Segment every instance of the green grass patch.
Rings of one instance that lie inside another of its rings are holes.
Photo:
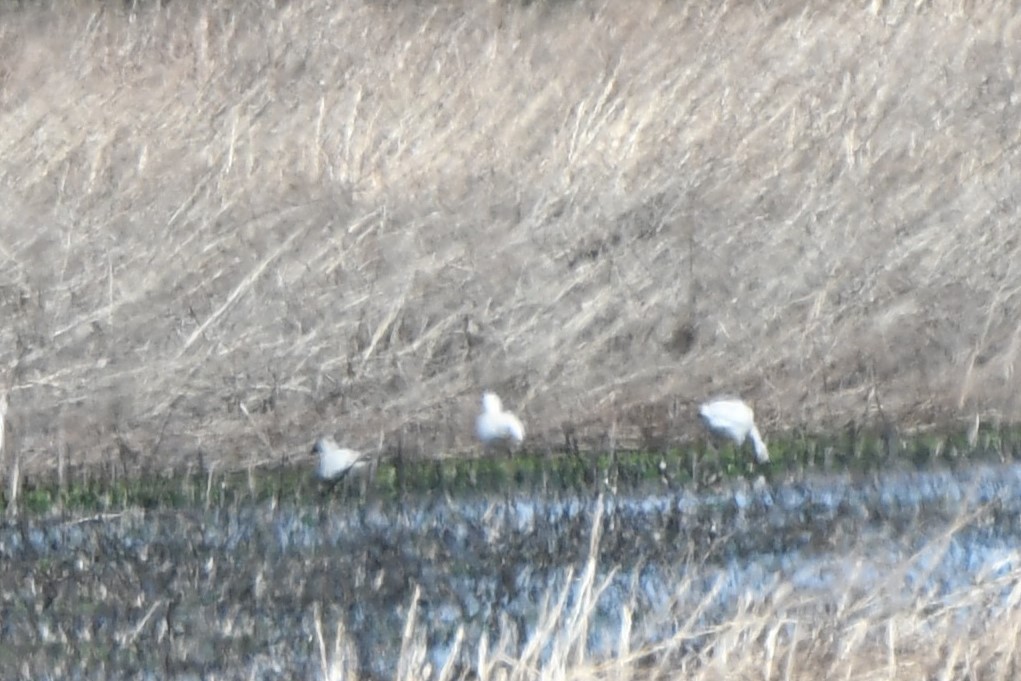
[[[267,467],[236,471],[198,471],[194,469],[132,475],[92,469],[69,475],[62,488],[54,477],[38,476],[24,479],[17,507],[30,514],[112,511],[134,508],[154,509],[223,506],[271,501],[315,505],[328,498],[355,504],[367,498],[393,501],[408,497],[444,494],[455,498],[466,495],[587,493],[606,489],[622,493],[652,488],[706,487],[734,477],[782,477],[814,471],[873,471],[1014,460],[1021,452],[1021,427],[981,429],[971,445],[964,434],[927,433],[904,439],[887,432],[845,430],[834,434],[816,435],[797,432],[774,434],[770,441],[771,462],[764,465],[754,463],[749,447],[703,442],[661,451],[624,451],[571,454],[522,451],[509,456],[423,460],[384,459],[365,469],[356,470],[330,491],[315,479],[310,466]],[[0,494],[0,500],[6,507],[8,498]]]

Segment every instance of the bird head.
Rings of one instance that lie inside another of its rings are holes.
[[[320,437],[315,442],[311,450],[311,454],[321,455],[327,452],[338,449],[338,445],[331,439],[327,437]]]
[[[484,392],[482,398],[483,411],[496,414],[502,412],[502,403],[498,395],[492,392]]]

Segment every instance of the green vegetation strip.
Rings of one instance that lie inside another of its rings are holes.
[[[1021,453],[1021,427],[982,430],[971,444],[965,435],[924,434],[910,440],[896,439],[882,433],[846,431],[831,437],[790,433],[770,441],[771,462],[763,467],[754,463],[746,447],[702,445],[659,452],[633,451],[579,453],[575,454],[524,452],[504,457],[401,460],[386,457],[364,470],[356,470],[332,489],[314,479],[312,463],[226,472],[190,469],[155,473],[115,471],[114,467],[83,469],[68,474],[62,486],[53,474],[25,478],[15,507],[29,513],[114,511],[129,508],[199,508],[271,501],[313,505],[327,498],[353,503],[369,498],[394,500],[442,494],[454,497],[513,493],[553,494],[582,492],[608,488],[623,492],[654,488],[706,487],[732,477],[764,475],[768,478],[804,472],[874,472],[966,463],[1015,460]],[[0,494],[4,507],[10,507],[8,495]]]

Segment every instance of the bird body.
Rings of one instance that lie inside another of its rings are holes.
[[[336,482],[343,478],[351,469],[364,464],[363,454],[355,450],[339,447],[335,441],[329,438],[324,437],[317,440],[312,451],[319,456],[317,471],[318,478],[326,482]]]
[[[484,392],[482,399],[482,411],[476,419],[476,434],[480,441],[485,445],[497,444],[512,445],[520,444],[524,437],[524,429],[520,420],[513,414],[503,409],[501,400],[494,392]]]
[[[709,430],[721,436],[729,438],[740,447],[746,439],[751,439],[754,448],[756,460],[760,463],[765,463],[769,461],[768,449],[755,424],[753,410],[742,400],[734,398],[726,398],[709,401],[701,405],[698,414]]]

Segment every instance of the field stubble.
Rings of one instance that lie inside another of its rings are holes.
[[[0,365],[5,366],[15,443],[27,470],[53,468],[60,453],[76,464],[116,456],[130,465],[160,467],[197,454],[230,468],[306,452],[315,434],[340,430],[346,446],[386,445],[429,454],[464,451],[481,388],[495,389],[525,421],[534,447],[555,446],[570,429],[587,445],[684,439],[695,427],[692,404],[713,393],[738,392],[755,403],[764,432],[795,426],[822,429],[882,413],[905,427],[972,419],[1016,421],[1020,411],[1013,369],[1020,343],[1017,208],[1019,19],[1007,5],[981,2],[966,13],[952,2],[798,3],[516,3],[174,2],[127,11],[119,3],[6,3],[0,10],[0,315]]]

